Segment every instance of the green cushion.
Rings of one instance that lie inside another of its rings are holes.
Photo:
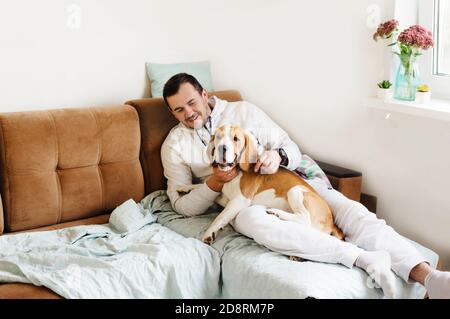
[[[193,75],[207,91],[213,91],[212,79],[211,78],[210,65],[209,61],[198,61],[200,62],[182,63],[168,64],[150,63],[152,62],[146,63],[147,74],[149,78],[151,87],[151,97],[163,97],[163,89],[166,82],[174,75],[180,73],[187,73]]]

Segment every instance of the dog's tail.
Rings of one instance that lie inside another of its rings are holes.
[[[331,231],[331,235],[336,237],[341,240],[344,240],[345,236],[343,232],[334,224],[332,229]]]

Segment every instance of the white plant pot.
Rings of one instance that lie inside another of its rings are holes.
[[[431,92],[416,92],[416,97],[415,101],[420,104],[424,104],[429,102],[431,98]]]
[[[377,97],[380,99],[384,100],[388,100],[392,99],[393,93],[392,88],[386,89],[381,88],[377,88]]]

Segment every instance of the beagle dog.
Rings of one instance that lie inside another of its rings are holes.
[[[257,160],[257,141],[252,134],[235,125],[222,125],[212,136],[207,149],[207,153],[211,164],[224,171],[230,170],[237,166],[240,168],[238,175],[223,186],[222,192],[216,201],[224,208],[207,230],[202,238],[203,243],[211,244],[215,240],[217,232],[233,220],[241,210],[252,205],[263,205],[268,207],[267,213],[276,215],[280,219],[309,225],[343,240],[344,236],[342,232],[334,223],[332,212],[325,200],[307,183],[295,173],[281,167],[275,174],[265,175],[254,172],[253,168]],[[181,193],[186,193],[199,185],[187,185],[176,190]]]

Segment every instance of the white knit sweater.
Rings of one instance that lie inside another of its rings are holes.
[[[206,185],[205,181],[213,172],[207,160],[206,149],[210,139],[208,121],[202,129],[195,130],[180,123],[172,129],[163,144],[161,150],[161,157],[164,170],[164,174],[168,181],[167,188],[167,194],[175,211],[186,216],[202,215],[214,202],[219,193],[212,190]],[[214,132],[217,128],[225,124],[233,124],[249,130],[256,136],[261,148],[268,150],[272,149],[283,148],[289,160],[287,169],[294,170],[299,166],[301,155],[299,148],[280,127],[269,118],[264,112],[254,105],[245,101],[235,102],[228,102],[212,96],[208,102],[212,109],[210,120],[210,131]],[[180,196],[176,190],[180,186],[193,184],[202,183],[204,184],[185,195]]]

